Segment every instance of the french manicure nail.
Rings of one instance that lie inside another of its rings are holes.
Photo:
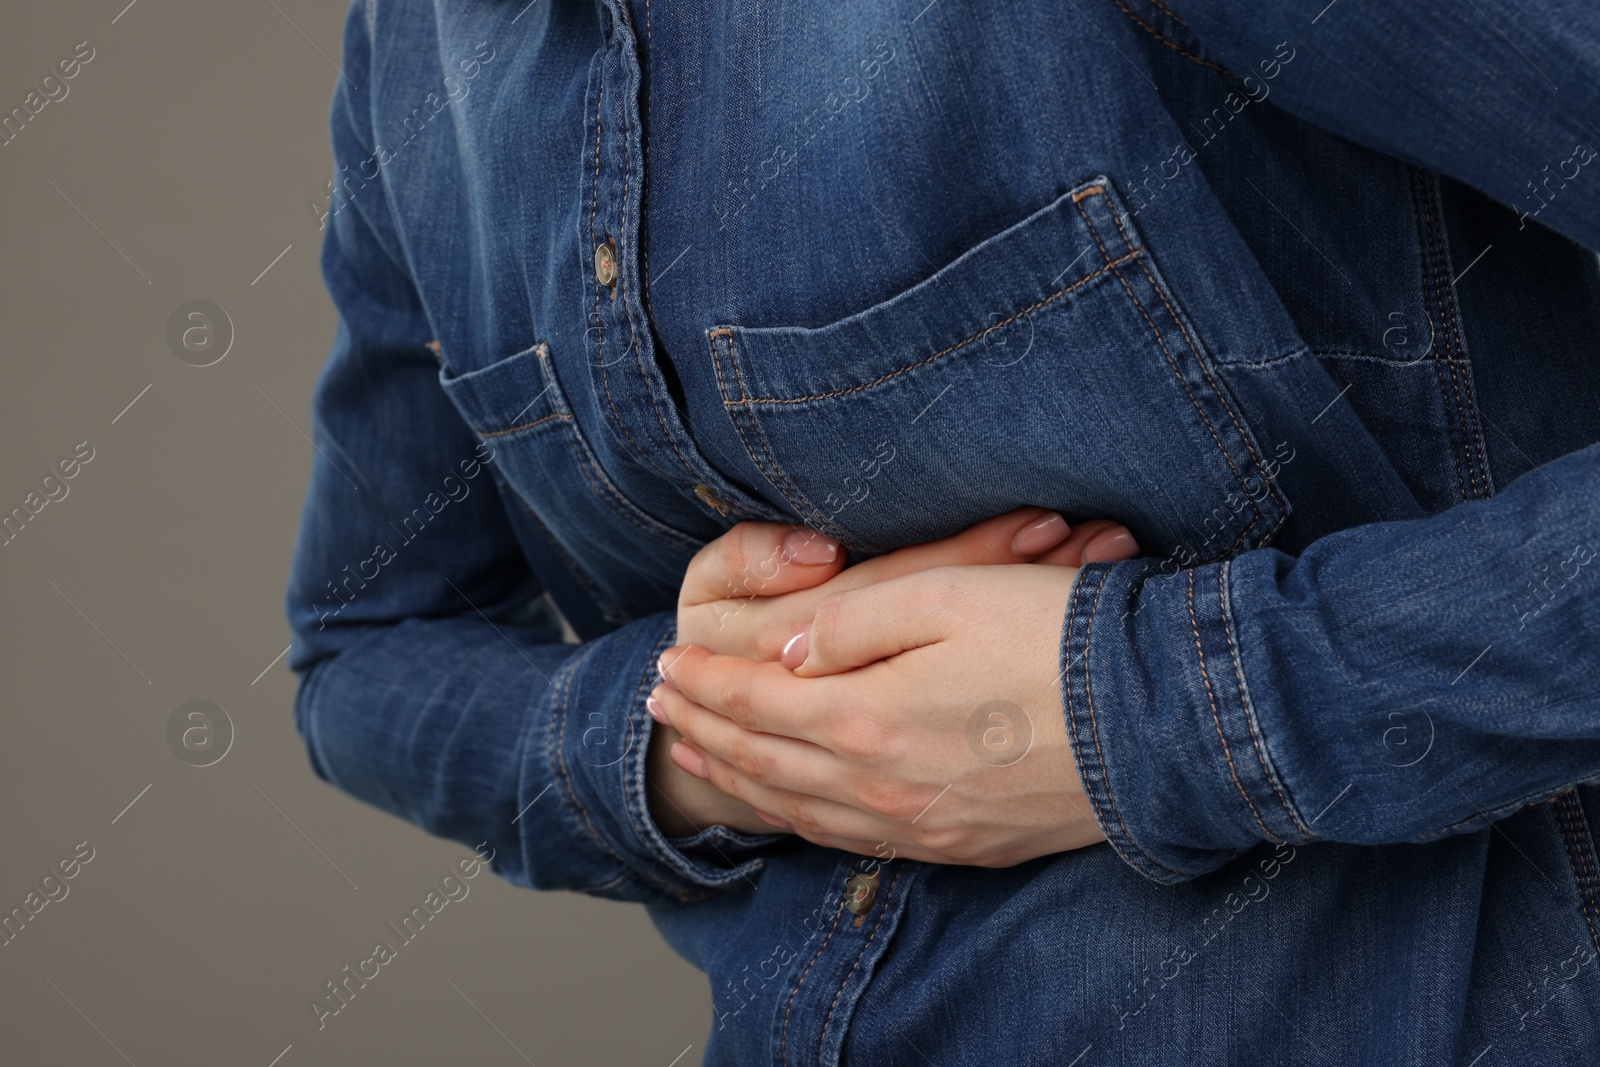
[[[795,530],[786,535],[782,543],[782,555],[785,562],[793,562],[805,565],[819,565],[831,563],[838,557],[839,543],[825,535],[809,530]]]
[[[1082,556],[1083,562],[1110,562],[1136,558],[1139,554],[1139,547],[1131,532],[1125,529],[1120,529],[1096,537],[1085,547]]]
[[[670,667],[669,652],[662,655],[658,660],[657,667],[658,673],[664,684],[676,688],[675,683],[670,673]]]
[[[1013,553],[1020,556],[1031,556],[1040,554],[1062,543],[1071,533],[1070,527],[1061,515],[1053,512],[1021,529],[1015,536],[1011,546]]]
[[[677,742],[671,747],[670,754],[673,760],[679,767],[697,777],[703,779],[708,778],[704,759],[690,747],[682,742]]]
[[[780,661],[786,669],[794,670],[804,663],[808,654],[808,640],[809,626],[795,635],[784,645],[780,655]]]
[[[671,725],[662,703],[652,694],[647,697],[646,704],[647,710],[656,722],[666,725]]]
[[[771,825],[789,831],[793,830],[792,825],[786,821],[758,810],[756,813],[759,818]]]

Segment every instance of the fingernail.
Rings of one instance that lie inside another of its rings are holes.
[[[796,669],[805,662],[808,654],[808,640],[809,626],[795,635],[784,645],[780,655],[780,661],[785,668],[792,670]]]
[[[1101,562],[1110,562],[1136,558],[1140,553],[1139,547],[1131,532],[1122,527],[1116,530],[1097,536],[1083,549],[1082,558],[1084,563]]]
[[[671,725],[670,721],[662,704],[653,694],[647,697],[646,704],[647,710],[656,722],[666,725]]]
[[[786,821],[758,810],[756,812],[758,817],[769,824],[782,829],[792,831],[793,829],[792,825]]]
[[[1070,527],[1061,515],[1052,512],[1046,516],[1026,526],[1015,535],[1011,547],[1013,552],[1020,556],[1030,556],[1042,553],[1062,543],[1071,533]]]
[[[690,747],[682,742],[677,742],[671,747],[670,754],[673,760],[679,767],[697,777],[703,779],[708,778],[704,759]]]
[[[782,555],[785,562],[794,562],[806,565],[819,565],[831,563],[838,557],[839,543],[825,535],[809,530],[795,530],[786,535],[781,546]]]
[[[675,683],[670,673],[670,665],[677,657],[672,655],[672,649],[668,653],[664,653],[658,660],[657,666],[659,675],[665,684],[677,689]]]

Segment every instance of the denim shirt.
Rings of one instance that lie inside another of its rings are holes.
[[[1070,0],[658,4],[645,0],[366,0],[351,7],[332,114],[335,168],[322,263],[341,326],[315,395],[313,471],[287,600],[300,685],[295,719],[320,777],[435,834],[494,847],[496,870],[517,884],[643,902],[672,946],[711,978],[710,1064],[1596,1064],[1600,1047],[1600,745],[1600,12],[1581,2]],[[676,593],[692,553],[747,518],[805,524],[840,539],[856,559],[945,535],[1024,504],[1126,523],[1147,557],[1081,569],[1061,629],[1062,711],[1104,844],[997,870],[871,859],[718,826],[671,840],[650,820],[644,776],[653,662],[674,640]],[[562,642],[551,601],[581,638]]]

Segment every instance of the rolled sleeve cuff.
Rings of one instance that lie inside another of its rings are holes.
[[[669,620],[627,642],[604,638],[571,665],[570,672],[556,679],[549,739],[555,783],[565,800],[566,815],[600,852],[614,858],[622,869],[611,877],[617,886],[595,885],[587,892],[638,899],[640,886],[623,888],[626,881],[635,880],[664,901],[689,903],[753,884],[766,862],[758,853],[785,836],[780,834],[746,835],[716,824],[687,837],[669,838],[662,833],[648,811],[647,758],[652,720],[644,703],[655,681],[655,663],[675,638],[673,623]]]
[[[1131,866],[1153,881],[1175,884],[1209,872],[1258,842],[1303,842],[1313,837],[1274,767],[1251,700],[1230,615],[1228,562],[1179,571],[1145,560],[1084,566],[1074,584],[1061,634],[1063,706],[1082,784],[1105,838]]]

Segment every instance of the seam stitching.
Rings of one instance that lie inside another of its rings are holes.
[[[1105,797],[1122,831],[1122,838],[1130,850],[1136,852],[1150,864],[1179,878],[1188,877],[1156,859],[1136,843],[1121,814],[1109,782],[1108,765],[1103,752],[1092,693],[1091,673],[1089,663],[1089,650],[1093,621],[1097,614],[1099,600],[1110,573],[1110,567],[1102,571],[1086,621],[1083,643],[1083,678],[1093,740]],[[1068,675],[1066,688],[1069,715],[1073,715],[1070,680],[1071,652],[1071,636],[1077,611],[1078,595],[1074,595],[1069,615],[1067,645],[1068,659]],[[1085,790],[1098,810],[1100,806],[1093,791]]]
[[[743,417],[736,411],[730,417],[750,457],[760,471],[783,496],[797,516],[820,531],[828,533],[860,555],[862,547],[854,539],[822,517],[818,511],[790,480],[778,464],[764,435],[754,422],[749,409],[750,400],[737,356],[733,331],[723,326],[710,332],[715,371],[725,408],[744,407]],[[721,368],[721,356],[715,338],[726,338],[728,360],[738,383],[740,402],[729,401],[727,382]],[[752,435],[759,438],[768,460],[763,460],[752,443]]]
[[[1184,19],[1160,0],[1148,0],[1152,5],[1170,17],[1176,23],[1182,26],[1186,29],[1192,30]]]
[[[862,384],[825,393],[791,398],[742,397],[740,404],[791,404],[828,399],[871,388],[930,363],[991,333],[998,330],[1111,271],[1114,267],[1138,257],[1145,252],[1142,248],[1114,262],[1110,263],[1036,303],[1015,313],[1008,318],[915,362]],[[726,326],[713,331],[713,336],[732,333]],[[726,402],[728,406],[733,406],[733,402]]]
[[[845,894],[841,892],[834,918],[834,922],[827,935],[796,982],[785,1010],[780,1039],[779,1060],[787,1067],[788,1061],[786,1053],[787,1034],[791,1018],[792,1008],[804,981],[837,931],[839,922],[845,906],[846,898]]]
[[[1437,283],[1437,273],[1432,262],[1433,243],[1430,230],[1431,210],[1425,197],[1423,173],[1416,168],[1408,168],[1421,262],[1419,279],[1426,302],[1430,280],[1433,284],[1434,305],[1430,310],[1430,320],[1436,320],[1435,336],[1442,336],[1445,347],[1452,350],[1451,328],[1443,311],[1442,299]],[[1458,489],[1462,500],[1472,499],[1474,495],[1468,489],[1464,469],[1466,462],[1462,454],[1463,446],[1458,438],[1459,402],[1452,416],[1451,404],[1455,397],[1438,358],[1439,353],[1436,346],[1433,362],[1445,415],[1452,456],[1458,480]]]
[[[1461,346],[1454,310],[1453,292],[1446,290],[1443,279],[1449,274],[1448,252],[1436,203],[1437,185],[1426,180],[1425,205],[1428,219],[1427,232],[1430,260],[1429,267],[1436,296],[1441,324],[1446,332],[1447,344],[1453,356],[1459,353]],[[1460,425],[1459,447],[1473,498],[1484,496],[1479,484],[1477,468],[1470,438],[1471,420],[1456,359],[1452,358],[1445,364],[1450,373],[1451,387]]]
[[[1581,845],[1580,832],[1583,828],[1575,820],[1568,804],[1570,794],[1561,794],[1551,800],[1570,867],[1574,875],[1580,910],[1593,938],[1600,945],[1600,940],[1589,904],[1587,886],[1594,874],[1586,852]],[[1576,844],[1578,854],[1573,853]]]
[[[734,348],[735,341],[731,329],[722,328],[711,332],[715,370],[720,389],[723,395],[725,407],[745,406],[748,412],[748,398],[743,380],[737,364],[737,358]],[[749,456],[761,472],[779,491],[794,510],[797,516],[805,517],[807,512],[788,491],[787,480],[781,473],[770,470],[753,445],[743,419],[736,414],[732,419]],[[721,368],[721,354],[716,345],[716,337],[725,337],[727,344],[729,361],[738,377],[740,404],[736,405],[728,399],[727,383]]]
[[[1177,326],[1198,368],[1205,377],[1218,401],[1234,427],[1251,458],[1252,463],[1265,484],[1272,499],[1280,511],[1278,522],[1263,540],[1270,540],[1286,519],[1283,501],[1273,480],[1266,477],[1261,461],[1250,438],[1227,398],[1222,385],[1212,374],[1185,322],[1170,302],[1164,289],[1152,274],[1147,260],[1140,260],[1140,266],[1148,283],[1161,301],[1171,319]],[[1131,241],[1120,216],[1113,214],[1113,218],[1125,244],[1131,247]]]
[[[500,430],[492,431],[476,431],[480,437],[486,438],[500,436],[532,428],[552,420],[570,420],[574,417],[566,413],[554,413],[540,417],[530,422]]]
[[[573,658],[567,669],[563,672],[552,702],[556,723],[554,742],[554,764],[561,777],[564,792],[579,814],[582,825],[596,845],[628,868],[627,862],[601,837],[588,812],[572,785],[572,779],[565,760],[564,745],[567,721],[570,713],[568,701],[572,680],[577,671],[591,656],[595,646],[591,645],[588,651]]]
[[[703,547],[700,543],[668,527],[641,511],[612,486],[609,479],[599,467],[598,460],[593,459],[588,452],[587,445],[580,440],[575,443],[576,457],[580,471],[596,492],[612,501],[614,511],[634,526],[647,534],[664,538],[677,543],[693,551]]]
[[[1443,289],[1448,328],[1453,339],[1452,358],[1446,362],[1453,378],[1460,377],[1457,386],[1461,397],[1464,444],[1475,486],[1481,478],[1481,486],[1478,490],[1479,499],[1493,495],[1492,474],[1489,470],[1482,430],[1473,393],[1470,358],[1467,354],[1453,278],[1448,287]],[[1438,184],[1435,178],[1429,201],[1429,211],[1435,222],[1438,261],[1443,269],[1442,277],[1448,277],[1451,270],[1447,232],[1442,219],[1442,207],[1438,200]]]
[[[579,470],[597,494],[611,501],[613,511],[647,535],[659,537],[696,551],[703,546],[700,542],[662,523],[626,498],[605,473],[597,458],[590,449],[575,419],[568,414],[572,435],[571,450]],[[560,392],[553,367],[546,365],[544,369],[551,388]]]
[[[830,1006],[819,1037],[817,1063],[822,1063],[822,1052],[831,1022],[839,1001],[850,979],[859,967],[861,960],[881,926],[888,913],[888,903],[894,889],[906,869],[902,866],[896,872],[882,899],[878,917],[872,930],[862,943],[851,969],[843,978]]]
[[[647,770],[643,768],[636,782],[633,765],[624,768],[623,781],[625,805],[635,822],[634,830],[650,847],[655,843],[642,828],[651,822],[648,809],[648,797],[643,791]],[[626,715],[641,704],[651,682],[652,666],[671,643],[673,636],[670,632],[657,640],[646,659],[646,666],[641,673]],[[684,877],[686,884],[674,890],[675,895],[686,904],[709,899],[718,894],[712,888],[693,882],[691,877]],[[645,740],[631,763],[638,764],[646,763],[648,744]],[[634,735],[643,740],[643,728]]]
[[[609,384],[608,368],[604,356],[604,331],[601,300],[601,286],[598,276],[590,271],[593,280],[596,336],[596,354],[604,393],[619,430],[632,447],[633,453],[642,458],[647,455],[632,434],[618,407]],[[597,235],[598,197],[600,184],[601,150],[603,123],[603,102],[605,86],[605,59],[603,53],[600,60],[599,90],[597,94],[595,117],[596,124],[595,157],[589,247],[595,248]],[[620,250],[617,254],[620,262]],[[654,470],[653,464],[647,463]]]
[[[1218,566],[1218,595],[1223,627],[1235,673],[1241,711],[1245,719],[1264,776],[1276,795],[1294,827],[1309,837],[1314,836],[1288,801],[1284,791],[1280,789],[1276,775],[1268,763],[1264,735],[1252,711],[1238,650],[1232,636],[1228,597],[1225,583],[1226,565]]]
[[[1504,817],[1536,803],[1551,801],[1563,793],[1577,786],[1594,784],[1600,781],[1600,772],[1563,785],[1554,791],[1540,790],[1485,812],[1476,812],[1472,815],[1442,828],[1419,834],[1413,839],[1418,842],[1425,842],[1454,833],[1475,823],[1484,828]]]
[[[1121,0],[1112,0],[1118,8],[1137,25],[1170,49],[1199,66],[1233,77],[1233,72],[1214,62],[1205,60],[1193,54],[1163,34],[1156,28],[1146,23],[1129,7]]]
[[[1589,836],[1587,822],[1573,790],[1553,797],[1551,803],[1563,828],[1562,837],[1575,878],[1581,911],[1596,947],[1600,950],[1600,930],[1596,927],[1594,906],[1592,901],[1598,881],[1589,851],[1582,841]],[[1579,859],[1573,857],[1573,845],[1577,846]]]
[[[1180,367],[1147,309],[1120,270],[1110,263],[1111,256],[1094,222],[1080,205],[1079,210],[1109,267],[1124,287],[1125,291],[1150,328],[1180,386],[1198,414],[1240,488],[1244,489],[1253,514],[1252,520],[1239,533],[1232,544],[1220,552],[1219,557],[1228,555],[1244,540],[1262,517],[1259,505],[1250,495],[1239,470],[1197,397],[1184,378]],[[1129,242],[1126,231],[1122,231],[1125,243]]]
[[[645,366],[637,326],[628,310],[625,295],[628,276],[620,267],[625,258],[619,244],[618,255],[619,270],[616,285],[618,297],[624,297],[623,312],[629,324],[631,336],[630,343],[640,375],[641,386],[645,394],[649,398],[662,434],[691,478],[700,479],[668,428]],[[623,111],[624,117],[623,140],[624,157],[627,161],[624,173],[622,204],[625,237],[631,174],[632,155],[629,140],[633,129],[627,119],[628,111],[625,105]],[[645,239],[644,211],[648,172],[641,176],[639,222],[635,236],[646,263],[649,254]],[[649,330],[647,303],[648,298],[647,279],[641,275],[641,309],[646,313],[646,334]],[[649,105],[649,86],[645,84],[646,110]],[[645,131],[641,123],[640,138],[644,143]],[[665,477],[665,472],[657,469],[657,473]]]
[[[1194,571],[1190,570],[1188,574],[1187,591],[1188,609],[1200,671],[1210,706],[1211,713],[1233,783],[1258,826],[1267,839],[1276,843],[1282,843],[1282,839],[1268,830],[1248,793],[1240,780],[1221,721],[1202,646],[1195,608],[1194,592],[1195,584]]]
[[[572,779],[566,763],[564,745],[567,721],[570,717],[569,699],[572,679],[581,665],[587,662],[596,646],[590,645],[588,650],[575,657],[564,675],[557,704],[553,705],[559,724],[559,736],[555,746],[556,765],[565,785],[564,790],[580,815],[583,825],[594,842],[631,872],[677,898],[680,889],[646,869],[637,869],[601,837],[589,814],[572,785]]]

